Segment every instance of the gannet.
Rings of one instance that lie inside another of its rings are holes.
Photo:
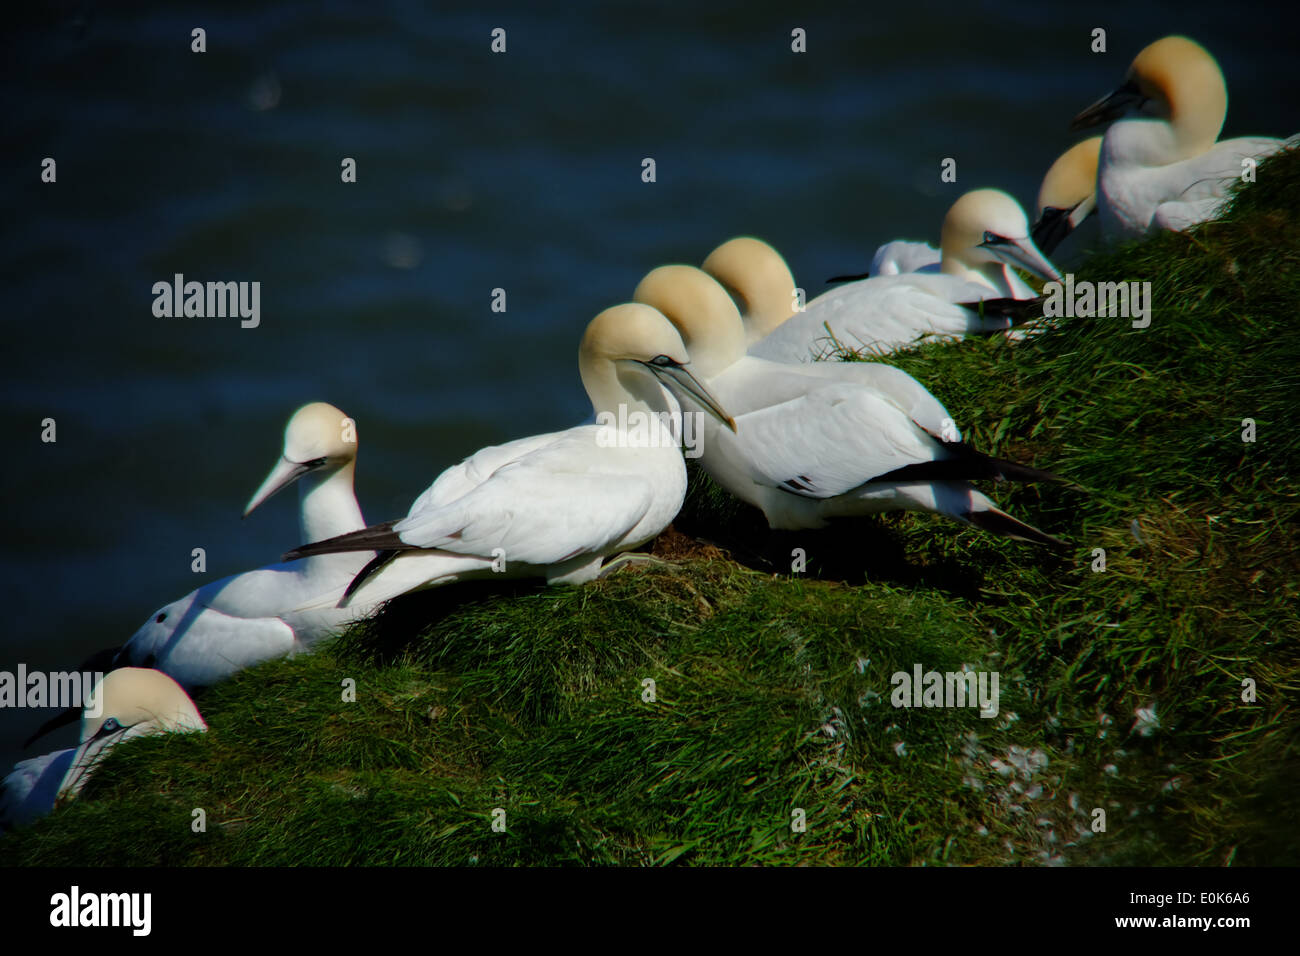
[[[896,275],[926,270],[937,271],[942,259],[942,251],[927,242],[911,240],[893,240],[878,247],[873,256],[868,276]]]
[[[733,428],[727,415],[687,367],[688,357],[680,336],[664,316],[644,305],[626,304],[603,311],[589,323],[579,349],[580,374],[598,422],[486,448],[442,473],[416,500],[405,518],[307,545],[286,554],[286,559],[358,549],[380,552],[359,576],[343,603],[386,600],[406,592],[475,577],[541,577],[551,584],[581,584],[599,575],[604,558],[628,550],[658,535],[679,512],[687,486],[681,433],[672,422],[681,418],[677,403],[688,397],[709,416]]]
[[[176,682],[157,670],[126,667],[111,671],[95,686],[83,711],[79,746],[19,762],[4,779],[0,799],[0,826],[16,829],[51,811],[59,802],[75,799],[97,765],[112,748],[133,737],[165,733],[203,731],[208,729],[192,700]]]
[[[748,344],[752,345],[763,338],[797,311],[797,284],[785,260],[775,248],[765,241],[752,237],[745,236],[731,239],[716,247],[704,261],[701,268],[720,282],[734,298],[743,320]],[[744,277],[740,287],[729,285],[730,277]]]
[[[949,209],[942,226],[940,249],[921,241],[897,240],[881,245],[874,254],[870,271],[864,275],[838,277],[829,281],[849,281],[876,276],[943,272],[986,285],[996,297],[1030,299],[1038,295],[1009,266],[1009,262],[1039,273],[1041,255],[1032,256],[1036,263],[1032,268],[1014,254],[999,258],[991,257],[983,243],[988,233],[999,235],[1020,235],[1020,228],[1017,214],[1023,216],[1023,211],[1009,195],[998,190],[980,189],[965,193]]]
[[[155,612],[113,657],[112,666],[151,666],[168,674],[186,688],[209,685],[260,662],[303,650],[374,608],[358,606],[347,611],[334,607],[353,577],[373,555],[349,554],[316,557],[305,561],[275,564],[207,584]],[[360,530],[366,526],[353,490],[357,444],[355,423],[334,405],[314,402],[297,410],[286,427],[282,457],[246,506],[245,516],[294,481],[299,483],[300,535],[309,540]]]
[[[1032,238],[1044,255],[1050,255],[1065,237],[1096,211],[1096,180],[1102,137],[1096,136],[1084,140],[1069,149],[1054,162],[1044,177],[1037,199],[1038,217],[1031,231]]]
[[[835,288],[808,303],[805,310],[776,325],[748,349],[753,356],[786,363],[805,362],[833,351],[836,345],[877,356],[928,339],[1001,331],[1032,314],[1033,298],[1026,298],[1020,306],[1007,301],[1035,293],[1007,268],[1008,261],[1019,264],[1048,280],[1061,277],[1034,245],[1023,209],[1009,196],[997,190],[977,190],[963,196],[947,213],[942,234],[943,261],[938,270],[867,278]],[[771,314],[781,307],[774,290],[780,285],[760,279],[771,267],[757,249],[749,247],[711,263],[709,273],[751,305],[750,314]],[[995,299],[985,305],[987,315],[968,305]]]
[[[1227,90],[1221,70],[1212,55],[1195,41],[1183,36],[1167,36],[1147,46],[1135,57],[1121,86],[1075,116],[1071,128],[1079,130],[1114,121],[1104,135],[1098,170],[1098,206],[1103,236],[1109,239],[1139,238],[1162,229],[1181,230],[1219,215],[1232,183],[1242,177],[1245,159],[1259,159],[1288,145],[1278,138],[1252,137],[1218,141],[1227,112]]]
[[[791,366],[745,355],[743,323],[728,295],[714,279],[690,266],[664,266],[650,272],[638,286],[633,298],[656,308],[678,327],[698,376],[735,418],[734,433],[705,424],[701,465],[724,489],[762,510],[772,529],[820,528],[831,518],[896,510],[927,510],[1018,539],[1059,546],[1062,542],[1006,514],[967,482],[971,479],[1060,480],[1048,473],[986,456],[961,443],[945,441],[933,428],[919,423],[909,406],[920,406],[923,417],[947,416],[942,405],[915,380],[896,369],[866,363],[862,382],[838,378],[837,365],[850,369],[860,363],[819,363]]]

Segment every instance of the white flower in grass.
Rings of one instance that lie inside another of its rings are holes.
[[[1132,730],[1142,737],[1149,737],[1161,727],[1156,711],[1156,702],[1152,703],[1146,707],[1140,707],[1135,710],[1135,721]]]

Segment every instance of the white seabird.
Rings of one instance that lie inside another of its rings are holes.
[[[1102,137],[1095,136],[1084,140],[1069,149],[1056,160],[1045,175],[1037,199],[1038,217],[1031,231],[1032,238],[1044,255],[1051,255],[1060,243],[1089,216],[1096,212],[1096,180]]]
[[[113,747],[134,737],[165,733],[203,731],[208,729],[192,700],[175,681],[156,670],[125,667],[109,672],[94,688],[83,712],[80,745],[20,762],[4,779],[0,796],[0,827],[9,828],[24,826],[51,811],[58,803],[76,798],[97,765]]]
[[[1084,129],[1110,122],[1102,142],[1097,183],[1099,214],[1103,236],[1111,240],[1139,238],[1161,229],[1179,231],[1219,215],[1233,182],[1241,178],[1249,160],[1257,160],[1299,141],[1260,137],[1247,137],[1218,141],[1227,113],[1227,91],[1223,75],[1213,56],[1203,46],[1184,36],[1167,36],[1148,45],[1135,57],[1121,86],[1075,116],[1071,129]]]
[[[728,240],[714,249],[704,261],[701,268],[723,285],[735,300],[743,321],[748,345],[752,346],[796,313],[801,305],[798,286],[785,260],[771,244],[753,237],[743,236]],[[744,277],[739,288],[729,284],[730,277]]]
[[[866,278],[838,287],[809,302],[804,310],[781,322],[749,348],[750,355],[784,363],[806,362],[843,348],[877,356],[927,340],[1004,330],[1035,314],[1034,292],[1007,268],[1008,262],[1021,265],[1043,278],[1057,280],[1062,277],[1033,244],[1026,215],[1013,198],[997,190],[977,190],[963,196],[949,211],[943,227],[943,260],[938,270]],[[767,268],[756,250],[745,249],[711,263],[709,273],[747,302],[769,302],[753,312],[775,312],[780,305],[759,278]]]
[[[748,346],[761,339],[789,317],[785,310],[793,302],[794,280],[785,261],[770,244],[751,237],[740,237],[726,242],[713,251],[703,264],[703,270],[723,286],[736,303],[741,315]],[[828,362],[799,363],[800,372],[827,380],[864,384],[884,392],[916,421],[933,434],[955,442],[961,439],[960,429],[945,407],[919,381],[896,367],[880,362]],[[741,289],[731,287],[735,282]]]
[[[687,367],[688,355],[680,336],[664,316],[648,306],[630,303],[605,310],[589,323],[578,353],[581,377],[598,422],[483,449],[445,472],[418,497],[405,518],[294,549],[286,559],[371,548],[380,554],[358,575],[344,602],[379,602],[407,592],[475,577],[541,577],[551,584],[580,584],[598,576],[604,558],[629,550],[659,534],[679,512],[687,488],[680,433],[674,426],[678,401],[689,398],[709,416],[733,428],[727,415]]]
[[[1060,480],[1049,473],[986,456],[918,421],[918,416],[943,428],[937,417],[949,418],[941,403],[902,371],[873,363],[818,363],[790,366],[745,355],[742,321],[726,291],[708,275],[690,266],[664,266],[650,272],[638,286],[634,298],[656,307],[679,328],[699,377],[736,418],[734,434],[705,421],[701,465],[722,487],[763,511],[772,529],[819,528],[830,518],[898,510],[927,510],[1022,540],[1058,546],[1063,543],[999,510],[992,501],[969,484],[969,479]],[[841,368],[863,367],[861,381],[839,378]]]
[[[334,607],[351,580],[373,555],[346,554],[275,564],[206,584],[154,613],[113,657],[112,666],[132,665],[158,668],[187,688],[212,684],[254,664],[310,648],[315,642],[374,609],[360,606],[347,611]],[[329,537],[366,527],[353,488],[357,443],[355,423],[335,406],[315,402],[297,410],[286,427],[282,457],[248,503],[245,515],[294,481],[299,484],[300,533],[307,539]]]
[[[948,211],[943,222],[939,249],[921,241],[897,240],[881,245],[874,254],[870,271],[866,275],[841,277],[830,281],[856,280],[869,277],[915,273],[946,273],[986,285],[999,298],[1029,299],[1037,295],[1009,266],[1017,265],[1041,276],[1043,256],[1039,250],[1031,253],[1027,250],[991,256],[985,242],[988,234],[1018,237],[1029,233],[1020,231],[1019,218],[1025,214],[1013,198],[1000,190],[978,189],[963,194]]]

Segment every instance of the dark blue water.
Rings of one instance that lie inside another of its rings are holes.
[[[1073,140],[1066,127],[1074,113],[1117,84],[1133,53],[1159,35],[1186,31],[1215,51],[1230,83],[1228,134],[1290,134],[1298,129],[1295,25],[1250,4],[1045,4],[1005,0],[943,7],[920,3],[827,7],[766,3],[568,5],[553,14],[522,6],[262,3],[179,10],[172,5],[66,4],[10,16],[2,106],[8,135],[0,184],[6,304],[0,414],[5,440],[1,668],[70,668],[99,647],[120,643],[157,607],[214,578],[269,562],[298,541],[292,497],[285,495],[242,523],[238,514],[279,453],[284,420],[305,401],[329,400],[359,422],[358,494],[369,520],[397,518],[441,469],[486,444],[573,424],[590,412],[576,372],[576,343],[590,316],[629,296],[641,274],[666,261],[698,262],[724,238],[757,233],[781,249],[811,296],[826,276],[864,268],[877,243],[897,237],[935,239],[946,207],[965,189],[995,185],[1032,204],[1044,170]],[[237,319],[155,318],[151,285],[180,273],[191,279],[260,281],[261,327],[241,330]],[[18,756],[18,741],[48,713],[0,711],[0,773]],[[1107,28],[1110,53],[1089,53],[1090,30]],[[958,183],[940,183],[940,160],[958,159]],[[57,184],[38,181],[43,157],[57,159]],[[207,549],[208,574],[190,572],[192,548]],[[340,183],[342,158],[357,159],[358,183]],[[791,28],[807,30],[807,54],[790,52]],[[190,30],[207,29],[207,53],[191,53]],[[40,421],[56,419],[58,443],[40,442]],[[490,52],[490,31],[507,29],[507,53]],[[641,182],[642,158],[656,159],[657,183]],[[508,312],[491,312],[492,289],[506,289]]]

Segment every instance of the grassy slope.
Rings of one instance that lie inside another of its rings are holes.
[[[1077,320],[1023,342],[983,341],[920,349],[897,359],[945,401],[976,446],[1051,468],[1087,488],[1037,487],[992,490],[1007,509],[1076,545],[1058,557],[930,516],[896,515],[847,523],[827,532],[777,535],[698,477],[677,528],[656,546],[665,559],[574,589],[464,587],[410,598],[318,654],[259,667],[201,697],[209,734],[143,740],[115,752],[78,801],[0,844],[0,863],[504,864],[533,863],[1007,863],[1272,864],[1300,862],[1296,713],[1300,437],[1291,419],[1300,403],[1300,154],[1264,164],[1224,221],[1089,259],[1077,279],[1152,281],[1155,299],[1150,329],[1134,331],[1124,319]],[[918,664],[945,671],[966,663],[1002,674],[1002,717],[889,706],[890,673]],[[1147,737],[1134,732],[1135,708],[1155,704],[1160,727]],[[788,574],[794,547],[808,551],[808,572]],[[1107,809],[1106,832],[1091,833],[1092,808]],[[343,677],[357,680],[356,703],[340,701]],[[492,808],[507,810],[507,833],[490,829]],[[206,809],[207,833],[190,831],[194,807]],[[792,809],[806,811],[807,832],[791,832]],[[1257,682],[1257,702],[1241,701],[1241,680]],[[657,681],[657,702],[641,700],[645,677]],[[1257,442],[1241,441],[1245,417],[1256,420]],[[1106,549],[1107,570],[1091,571],[1095,547]]]

